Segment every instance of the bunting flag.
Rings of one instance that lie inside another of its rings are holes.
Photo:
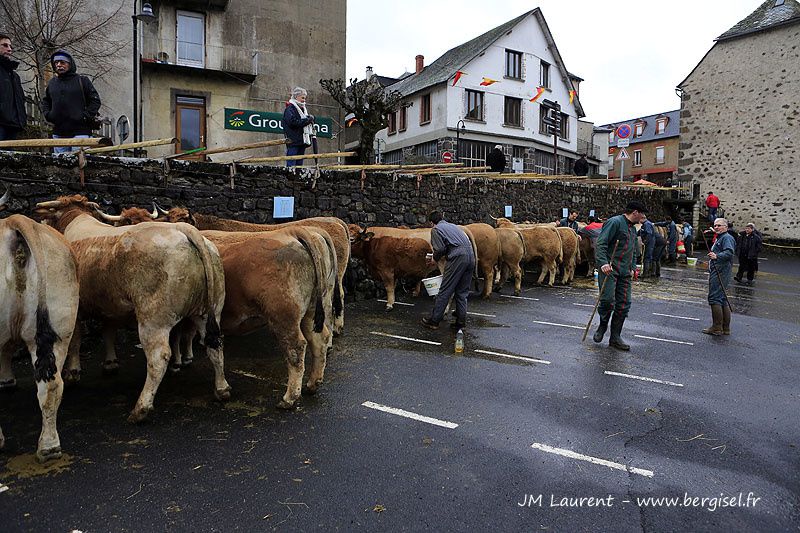
[[[541,87],[537,87],[537,93],[534,97],[530,99],[530,102],[534,102],[544,93],[545,89],[546,88],[539,86]]]
[[[345,124],[346,124],[346,127],[352,127],[356,122],[357,124],[358,120],[357,118],[352,118],[348,120],[347,120]]]
[[[490,79],[492,78],[482,77],[483,81],[479,84],[482,86],[488,86],[490,85],[498,82],[498,80]]]
[[[457,71],[456,71],[455,75],[452,85],[454,87],[459,80],[462,75],[466,74],[466,73],[459,70]]]
[[[576,93],[575,90],[570,90],[569,93],[569,104],[572,104]]]

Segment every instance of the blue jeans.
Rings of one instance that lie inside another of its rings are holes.
[[[20,130],[0,125],[0,140],[16,140],[18,134]]]
[[[306,148],[305,146],[288,145],[286,156],[300,155],[304,155]],[[299,166],[303,164],[303,159],[297,160],[287,160],[286,165],[288,167]]]
[[[64,147],[53,147],[53,154],[64,153],[69,153],[74,151],[78,151],[79,147],[71,147],[68,146]],[[72,138],[89,138],[89,135],[62,136],[60,136],[53,134],[53,139]]]
[[[717,217],[717,208],[713,207],[709,207],[709,221],[712,226],[713,226],[714,221]]]

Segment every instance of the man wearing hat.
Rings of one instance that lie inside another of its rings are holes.
[[[488,155],[486,158],[486,163],[490,168],[492,172],[503,172],[505,168],[506,164],[506,158],[502,151],[502,146],[498,144],[494,148]]]
[[[640,202],[632,201],[627,204],[623,214],[609,218],[604,224],[595,246],[596,264],[601,266],[598,275],[598,285],[600,289],[598,312],[600,323],[593,337],[594,342],[598,343],[602,341],[611,320],[611,329],[609,346],[626,351],[631,347],[621,339],[621,331],[631,306],[631,280],[638,243],[636,224],[642,224],[646,219],[647,208]]]
[[[742,276],[746,272],[747,277],[746,284],[752,285],[755,273],[758,269],[758,256],[762,247],[762,236],[755,228],[754,223],[748,223],[744,231],[739,234],[738,247],[739,266],[738,271],[734,279],[739,283],[743,283]]]
[[[51,55],[51,64],[56,76],[49,81],[42,103],[42,110],[46,119],[53,124],[53,138],[88,138],[94,128],[94,123],[101,105],[101,100],[91,81],[87,77],[77,74],[75,62],[71,55],[65,51],[60,50]],[[54,153],[69,152],[78,149],[73,147],[55,147]]]

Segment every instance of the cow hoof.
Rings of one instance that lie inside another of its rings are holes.
[[[387,304],[385,308],[385,311],[391,311],[393,310],[393,306],[391,306]]]
[[[322,380],[318,380],[315,384],[310,383],[302,389],[302,394],[308,396],[312,396],[316,395],[319,389],[323,382]]]
[[[169,365],[168,369],[170,373],[174,375],[179,373],[182,367],[182,365],[178,363],[174,363]]]
[[[218,389],[214,391],[215,398],[219,401],[226,401],[230,400],[231,396],[231,390],[232,390],[230,386],[223,389]]]
[[[521,295],[521,291],[517,290],[515,290],[514,293],[515,296],[519,296]]]
[[[66,386],[76,385],[80,382],[81,378],[81,371],[78,369],[71,369],[73,370],[64,369],[62,372],[62,378]]]
[[[43,450],[37,450],[36,455],[36,459],[40,464],[52,460],[61,458],[62,452],[60,446],[57,446],[52,448]]]
[[[286,402],[286,401],[282,399],[278,402],[277,407],[278,409],[287,410],[293,410],[295,407],[295,403]]]
[[[194,357],[186,357],[182,360],[181,365],[182,367],[186,367],[190,366],[193,362]]]
[[[110,376],[118,374],[119,368],[119,364],[117,360],[112,360],[108,361],[104,361],[102,364],[102,374],[105,376]]]
[[[140,409],[134,409],[131,413],[127,419],[129,423],[137,424],[142,422],[146,420],[152,408],[142,408]]]
[[[15,378],[10,378],[12,379],[4,380],[0,381],[0,390],[12,390],[16,389],[17,385],[17,382]]]

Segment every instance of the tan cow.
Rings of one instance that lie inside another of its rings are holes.
[[[562,280],[562,284],[566,285],[570,283],[574,277],[575,268],[580,261],[580,238],[572,228],[566,227],[557,227],[556,230],[559,234],[561,238],[563,252],[562,265],[563,269]]]
[[[225,335],[243,335],[265,327],[275,336],[286,360],[288,373],[287,389],[277,407],[291,409],[300,396],[305,366],[305,354],[308,346],[312,356],[312,365],[307,384],[307,391],[313,394],[323,382],[327,351],[332,332],[326,325],[326,316],[332,315],[332,301],[337,282],[337,258],[327,232],[296,226],[268,232],[242,232],[202,231],[203,235],[217,245],[221,255],[225,272],[226,296],[221,325]]]
[[[476,248],[477,266],[478,270],[482,273],[484,278],[483,297],[488,299],[491,294],[493,287],[493,281],[495,277],[495,268],[500,263],[502,255],[501,243],[495,230],[492,226],[484,223],[475,223],[460,227],[468,231],[468,235],[470,235]]]
[[[222,264],[215,246],[202,237],[197,229],[187,224],[167,225],[153,222],[124,227],[112,227],[95,219],[97,205],[87,201],[85,197],[75,195],[37,204],[35,211],[37,217],[47,222],[63,233],[76,255],[80,274],[80,314],[101,319],[108,329],[135,324],[147,359],[147,377],[139,398],[129,417],[129,422],[143,421],[153,408],[153,401],[170,359],[170,330],[185,318],[193,322],[204,339],[214,371],[214,391],[217,398],[222,400],[230,398],[230,387],[225,379],[220,318],[225,297]],[[80,365],[77,349],[80,327],[76,329],[68,360],[68,376],[79,377]]]
[[[525,242],[522,236],[516,228],[503,227],[494,229],[497,235],[501,250],[499,278],[497,282],[497,290],[499,291],[508,278],[510,273],[514,278],[514,291],[515,295],[520,296],[523,273],[520,264],[523,260],[525,256]]]
[[[426,254],[433,252],[430,242],[430,229],[425,228],[415,229],[403,229],[387,227],[370,227],[365,229],[350,223],[349,228],[353,256],[364,261],[371,276],[381,281],[384,285],[387,295],[386,311],[392,310],[395,302],[395,289],[396,281],[406,277],[419,280],[428,276],[433,271],[427,266]]]
[[[13,215],[0,222],[0,336],[0,380],[7,386],[16,385],[10,361],[16,344],[23,343],[30,354],[39,404],[42,414],[42,427],[36,454],[37,459],[41,462],[62,456],[56,421],[63,390],[62,371],[75,325],[79,299],[77,266],[74,255],[64,237],[56,231],[21,215]],[[0,450],[4,445],[4,437],[0,428]],[[0,210],[6,201],[0,198]]]
[[[525,242],[525,256],[522,262],[539,262],[541,266],[541,273],[538,279],[537,283],[541,284],[549,273],[549,285],[553,286],[556,278],[557,266],[563,259],[563,253],[561,239],[555,227],[551,225],[532,225],[526,224],[520,227],[503,217],[496,219],[496,227],[501,228],[518,228]]]

